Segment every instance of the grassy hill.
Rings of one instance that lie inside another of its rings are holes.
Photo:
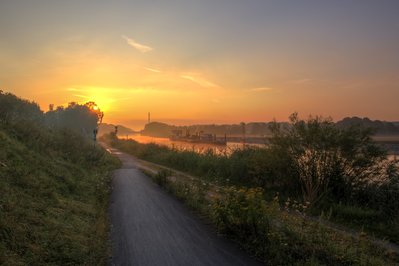
[[[48,128],[37,120],[31,119],[29,113],[23,114],[20,108],[12,109],[13,104],[9,104],[7,118],[4,112],[0,112],[0,265],[76,265],[80,264],[99,265],[107,264],[108,250],[107,238],[108,228],[106,210],[108,202],[109,171],[117,166],[119,162],[102,149],[80,135],[67,129]],[[0,94],[0,106],[7,99],[22,106],[26,105],[34,108],[35,104],[4,94]]]

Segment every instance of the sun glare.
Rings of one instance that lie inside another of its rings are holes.
[[[77,88],[71,88],[67,90],[74,92],[73,96],[80,98],[79,102],[84,102],[93,101],[97,105],[92,107],[94,111],[96,111],[100,109],[101,111],[106,112],[112,109],[113,108],[113,104],[115,100],[112,96],[112,92],[113,90],[108,88],[94,87],[81,87]]]

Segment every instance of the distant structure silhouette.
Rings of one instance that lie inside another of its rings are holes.
[[[151,119],[151,115],[149,111],[148,113],[148,125],[151,121],[150,117]]]

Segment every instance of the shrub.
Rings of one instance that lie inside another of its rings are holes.
[[[382,182],[386,180],[379,180],[375,178],[385,176],[386,162],[386,153],[371,140],[371,130],[358,127],[354,127],[347,129],[341,129],[335,126],[331,119],[325,119],[321,117],[310,117],[305,121],[299,119],[297,114],[293,114],[290,118],[290,127],[283,129],[280,124],[274,123],[271,128],[273,133],[271,141],[271,150],[281,155],[281,160],[286,160],[289,164],[284,173],[295,181],[299,179],[303,200],[315,204],[327,196],[348,202],[352,199],[355,191],[363,189],[372,182]]]
[[[269,222],[266,212],[266,207],[263,198],[263,190],[260,188],[238,189],[234,187],[229,187],[223,191],[222,197],[214,201],[212,205],[212,216],[215,224],[220,231],[233,237],[246,245],[256,249],[260,256],[266,254],[268,244]]]

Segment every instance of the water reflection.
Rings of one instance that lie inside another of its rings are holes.
[[[193,151],[199,153],[203,153],[211,149],[215,154],[223,155],[227,155],[231,154],[234,150],[241,149],[244,147],[243,143],[231,142],[227,142],[226,146],[208,144],[200,143],[191,143],[176,141],[172,141],[168,138],[159,138],[155,137],[143,136],[139,134],[131,135],[123,136],[119,135],[118,138],[123,139],[129,139],[137,141],[137,142],[145,144],[152,143],[165,146],[179,150],[184,150]],[[395,151],[390,151],[387,159],[392,160],[399,159],[399,155],[395,155]],[[266,144],[245,144],[246,147],[266,147]]]
[[[227,155],[231,154],[234,150],[241,149],[244,147],[243,143],[229,142],[224,146],[220,145],[216,145],[200,143],[192,143],[176,141],[172,141],[168,138],[158,138],[154,137],[144,136],[137,134],[138,135],[118,136],[118,138],[123,139],[129,139],[137,141],[137,142],[145,144],[152,143],[165,146],[179,150],[184,150],[193,151],[199,153],[203,153],[211,149],[215,153],[221,155]],[[265,144],[245,144],[246,147],[250,146],[253,147],[265,147]]]

